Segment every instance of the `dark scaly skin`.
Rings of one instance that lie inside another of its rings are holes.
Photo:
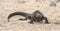
[[[33,14],[32,12],[31,19],[30,23],[33,24],[34,21],[38,22],[42,22],[40,21],[45,20],[45,23],[48,24],[49,23],[47,17],[46,17],[38,10],[36,10]]]
[[[9,23],[9,19],[14,16],[19,15],[26,17],[27,18],[23,19],[22,18],[18,20],[26,20],[28,17],[30,19],[31,18],[30,15],[32,15],[27,13],[21,12],[13,12],[15,13],[11,13],[8,17],[8,21]]]
[[[14,16],[17,15],[21,15],[25,17],[24,19],[20,18],[19,20],[25,20],[29,19],[32,20],[28,23],[33,24],[33,22],[42,22],[40,21],[45,20],[45,23],[48,24],[49,23],[47,17],[46,17],[38,10],[37,10],[31,14],[26,13],[22,12],[17,12],[11,13],[8,17],[8,21],[9,23],[9,19]]]

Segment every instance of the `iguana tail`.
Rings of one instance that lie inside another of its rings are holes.
[[[29,14],[22,12],[13,12],[15,13],[11,13],[8,17],[8,21],[9,23],[9,19],[14,16],[16,15],[20,15],[25,17]]]

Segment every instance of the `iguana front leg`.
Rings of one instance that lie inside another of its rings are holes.
[[[34,24],[34,18],[31,18],[31,21],[27,23]]]
[[[44,17],[45,23],[48,24],[49,24],[47,17]]]

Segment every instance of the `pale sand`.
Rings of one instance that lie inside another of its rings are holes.
[[[49,5],[51,1],[51,0],[46,1],[48,0],[41,1],[43,0],[41,0],[36,2],[35,0],[26,0],[26,2],[24,3],[20,3],[20,1],[14,0],[0,0],[0,31],[60,31],[60,3],[57,3],[57,7],[50,7]],[[22,18],[24,17],[21,16],[16,16],[11,18],[9,23],[8,21],[7,23],[7,19],[8,15],[14,12],[16,12],[20,11],[28,13],[32,13],[36,10],[38,9],[39,10],[48,18],[49,22],[52,22],[50,24],[38,23],[31,24],[27,23],[29,22],[29,20],[23,21],[17,19]]]

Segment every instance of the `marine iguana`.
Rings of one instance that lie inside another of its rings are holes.
[[[40,21],[45,20],[45,23],[49,24],[47,23],[49,23],[47,17],[46,17],[38,10],[37,10],[31,14],[26,13],[22,12],[17,12],[11,13],[8,17],[8,21],[9,23],[9,19],[14,16],[16,15],[20,15],[26,17],[23,19],[22,18],[20,19],[19,20],[25,20],[29,19],[32,20],[28,23],[33,24],[33,22],[42,22]]]

